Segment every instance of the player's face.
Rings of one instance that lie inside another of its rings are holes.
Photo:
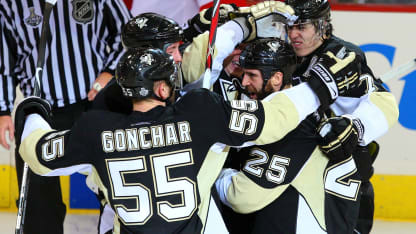
[[[321,38],[317,33],[315,28],[313,24],[309,22],[305,23],[295,24],[292,26],[288,26],[287,30],[288,32],[288,36],[296,54],[296,55],[301,57],[306,56],[310,54],[318,48],[323,42]]]
[[[166,53],[172,55],[175,62],[176,63],[178,63],[182,61],[182,57],[180,52],[179,49],[180,42],[176,42],[174,43],[173,43],[166,48]]]
[[[243,69],[239,66],[239,57],[242,51],[241,49],[237,48],[224,60],[224,70],[229,74],[236,77],[241,77],[243,73]]]
[[[244,73],[242,84],[247,90],[250,94],[249,97],[252,99],[258,99],[259,94],[262,92],[263,82],[262,74],[261,74],[260,70],[254,69],[243,69]]]

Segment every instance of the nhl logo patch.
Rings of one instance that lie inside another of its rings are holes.
[[[94,13],[93,1],[91,0],[73,0],[72,3],[73,8],[72,13],[73,18],[77,21],[82,23],[86,23],[91,21],[93,19]]]
[[[149,94],[149,90],[148,90],[145,88],[141,87],[140,91],[139,92],[140,95],[144,97],[148,95]]]
[[[26,19],[25,17],[24,21],[26,24],[31,26],[34,27],[39,26],[42,21],[42,16],[38,15],[36,15],[34,6],[33,8],[32,6],[31,8],[29,8],[30,14]]]

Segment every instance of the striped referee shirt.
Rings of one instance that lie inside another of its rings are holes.
[[[103,71],[113,73],[117,63],[123,52],[123,47],[121,41],[121,28],[132,16],[122,0],[58,0],[52,11],[49,22],[50,32],[47,42],[45,53],[45,61],[41,83],[42,97],[48,100],[54,108],[63,107],[78,102],[87,98],[87,94],[96,78]],[[38,44],[40,37],[43,16],[44,0],[0,0],[0,94],[0,115],[9,114],[12,110],[15,97],[15,86],[19,86],[25,96],[30,95],[34,86],[36,65],[38,57]]]

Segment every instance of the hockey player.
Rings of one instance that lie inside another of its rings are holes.
[[[67,175],[77,171],[94,171],[95,180],[116,212],[115,233],[202,233],[210,228],[205,226],[210,198],[210,189],[222,167],[223,160],[209,157],[206,152],[217,143],[227,144],[235,146],[253,144],[266,144],[280,139],[297,126],[299,122],[321,105],[333,102],[337,95],[328,95],[331,84],[319,78],[310,80],[309,83],[271,95],[263,101],[240,101],[226,102],[220,97],[204,89],[196,90],[188,93],[177,102],[167,106],[166,101],[171,96],[177,73],[172,58],[160,50],[152,49],[128,50],[117,65],[116,80],[123,90],[123,94],[133,100],[133,112],[129,115],[97,110],[88,112],[68,131],[53,131],[49,125],[50,105],[37,97],[26,98],[17,108],[16,117],[16,128],[19,139],[19,152],[35,173],[46,176]],[[327,56],[328,65],[332,60]]]
[[[287,27],[288,36],[293,47],[297,55],[301,58],[300,64],[294,74],[293,84],[296,84],[303,81],[312,73],[326,75],[319,70],[311,68],[318,61],[320,56],[337,47],[344,47],[348,50],[355,52],[361,68],[357,74],[339,78],[344,80],[344,85],[352,87],[350,92],[342,93],[340,98],[330,108],[329,115],[351,114],[359,118],[364,128],[363,138],[359,142],[359,146],[354,154],[363,182],[361,192],[363,195],[361,207],[360,217],[357,228],[359,233],[369,233],[371,229],[373,221],[374,205],[374,198],[373,189],[369,179],[373,173],[372,162],[374,161],[378,151],[378,144],[372,141],[385,133],[397,117],[398,111],[387,111],[392,108],[397,109],[397,105],[392,95],[386,91],[382,84],[381,80],[375,79],[373,73],[367,64],[365,55],[358,46],[337,37],[332,34],[333,28],[330,15],[330,6],[328,0],[286,0],[286,3],[292,6],[299,18],[295,24]],[[373,114],[376,114],[380,118],[374,118]],[[330,151],[329,154],[337,154]]]
[[[201,76],[204,72],[208,38],[208,32],[197,32],[191,28],[186,29],[184,33],[178,24],[174,21],[161,15],[154,13],[145,13],[132,18],[124,27],[122,33],[122,41],[125,48],[130,49],[144,47],[158,48],[173,56],[173,58],[178,65],[182,63],[182,69],[185,81],[193,84],[186,86],[186,91],[203,86]],[[230,97],[237,92],[229,89],[225,90],[230,83],[231,79],[225,79],[225,74],[220,72],[222,68],[222,61],[231,53],[236,53],[234,56],[238,58],[238,49],[233,51],[234,47],[241,42],[251,40],[264,30],[268,30],[268,28],[256,28],[256,19],[264,19],[273,14],[278,14],[289,20],[293,17],[294,11],[281,2],[267,1],[245,9],[243,13],[239,16],[246,16],[243,18],[238,18],[233,21],[227,22],[223,21],[217,32],[217,40],[214,59],[212,76],[214,81],[220,74],[220,79],[214,84],[214,91],[224,90],[223,97],[229,97],[233,100],[236,96]],[[93,109],[107,109],[115,112],[129,114],[132,109],[132,105],[131,101],[123,96],[121,88],[113,80],[98,94],[93,104]],[[104,212],[100,214],[100,233],[104,233],[111,228],[113,217],[113,211],[108,207],[103,207]],[[202,28],[208,28],[210,21],[202,17],[209,15],[202,13],[192,19],[193,25],[197,23]],[[187,42],[191,42],[184,51],[183,60],[178,50],[179,41],[184,37],[183,33]],[[226,15],[231,11],[239,11],[236,7],[225,4],[221,4],[222,14]],[[228,149],[221,149],[217,148],[216,152],[224,155],[221,159],[225,160]],[[233,69],[227,69],[236,65],[232,63],[225,68],[231,73]],[[98,192],[93,185],[89,187]],[[202,25],[203,22],[208,25]]]
[[[123,29],[122,36],[123,45],[128,49],[142,47],[148,47],[159,48],[172,55],[177,63],[181,63],[181,68],[184,81],[190,84],[184,90],[188,91],[192,89],[202,87],[202,77],[205,70],[209,34],[207,32],[203,33],[192,30],[195,27],[185,29],[186,41],[191,42],[184,51],[182,58],[178,50],[178,45],[184,34],[178,24],[171,19],[155,13],[145,13],[132,18]],[[241,42],[253,40],[259,34],[261,35],[263,31],[270,31],[270,27],[258,27],[257,21],[261,19],[263,20],[278,15],[287,20],[293,20],[294,11],[291,7],[287,7],[283,2],[265,1],[249,8],[244,8],[239,17],[222,25],[217,29],[217,37],[214,55],[211,84],[213,84],[219,76],[222,69],[223,60],[232,53],[235,47]],[[121,96],[121,91],[113,80],[101,93],[95,102],[94,107],[98,109],[108,109],[118,112],[127,112],[131,110],[131,104],[125,100],[119,100]],[[210,21],[204,18],[207,14],[201,13],[201,18],[194,17],[192,26],[196,24],[196,20],[200,26],[204,22],[206,28]],[[227,4],[222,4],[223,14],[226,15],[228,11],[234,11],[238,12],[238,9]]]
[[[239,213],[251,213],[246,216],[238,217],[245,222],[233,221],[232,225],[238,223],[230,228],[235,233],[341,233],[352,233],[357,221],[360,198],[359,192],[361,179],[351,154],[363,132],[359,130],[358,120],[350,116],[333,117],[325,121],[318,128],[319,116],[315,115],[310,115],[293,131],[280,141],[268,145],[251,147],[240,151],[239,155],[243,160],[241,171],[229,169],[224,171],[216,183],[222,201]],[[262,98],[270,93],[290,86],[292,74],[295,69],[295,54],[291,46],[281,41],[275,40],[263,40],[252,43],[245,48],[240,57],[240,64],[244,70],[243,84],[246,88],[248,95],[254,99]],[[329,161],[327,157],[317,146],[322,143],[322,138],[316,133],[317,129],[327,134],[324,142],[330,141],[330,146],[337,148],[338,155],[342,154],[344,158],[336,159],[329,154]]]

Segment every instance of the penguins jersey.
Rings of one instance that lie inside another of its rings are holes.
[[[319,138],[316,132],[317,122],[312,114],[296,128],[280,141],[270,144],[242,149],[237,155],[245,159],[240,172],[229,168],[223,171],[216,183],[216,187],[222,201],[238,213],[247,214],[244,218],[246,227],[238,229],[244,233],[283,233],[287,234],[334,233],[353,233],[359,207],[359,190],[361,182],[358,175],[356,166],[352,157],[344,161],[335,164],[328,161],[327,157],[319,150],[318,145]]]
[[[376,139],[385,134],[392,125],[397,122],[399,113],[398,106],[394,96],[382,86],[382,81],[374,78],[374,76],[367,64],[365,55],[361,49],[355,45],[345,41],[335,36],[331,36],[331,38],[326,40],[314,53],[303,58],[302,62],[297,68],[293,75],[292,81],[294,85],[304,81],[304,77],[309,77],[309,70],[317,61],[320,55],[339,45],[346,47],[350,51],[354,51],[359,58],[358,62],[360,63],[361,70],[361,74],[358,78],[360,81],[359,86],[349,90],[344,94],[339,96],[336,100],[330,107],[333,115],[338,116],[344,114],[350,114],[360,119],[364,127],[364,133],[361,145],[363,146],[367,145]]]
[[[35,173],[47,176],[67,175],[79,171],[92,173],[96,177],[94,181],[100,188],[116,213],[117,218],[114,227],[114,233],[203,233],[208,212],[211,188],[225,161],[206,153],[218,143],[234,146],[260,145],[277,141],[297,126],[301,120],[318,108],[319,101],[307,85],[301,85],[292,89],[272,94],[265,101],[237,101],[227,102],[221,97],[204,89],[191,91],[177,102],[166,107],[158,106],[147,112],[134,112],[128,115],[96,110],[85,113],[74,125],[71,130],[58,132],[51,130],[44,120],[37,115],[30,115],[27,119],[19,150],[23,158]],[[308,101],[299,101],[300,94],[308,96]]]

